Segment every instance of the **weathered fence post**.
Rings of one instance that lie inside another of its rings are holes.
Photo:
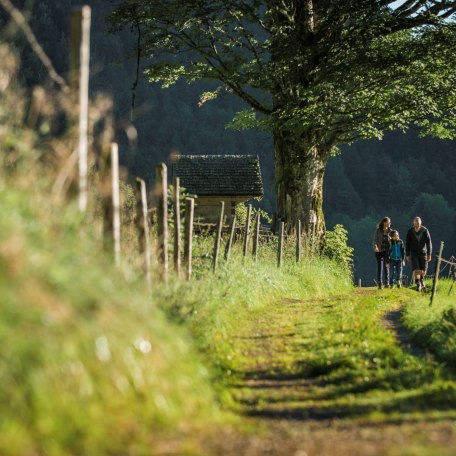
[[[223,200],[220,203],[220,215],[216,231],[214,247],[213,256],[213,273],[216,270],[219,251],[223,224],[224,214],[224,208],[225,204]]]
[[[255,226],[254,237],[253,248],[253,252],[252,252],[254,260],[256,263],[258,257],[259,239],[260,225],[261,217],[260,212],[256,214]]]
[[[150,272],[151,263],[150,260],[150,241],[149,232],[148,213],[147,194],[145,181],[139,178],[136,178],[137,190],[137,204],[136,225],[138,237],[139,250],[141,257],[142,255],[141,261],[147,283],[149,286],[151,281]]]
[[[280,268],[282,266],[283,252],[283,245],[284,227],[284,223],[282,220],[279,225],[279,232],[278,245],[277,262],[277,266]]]
[[[76,109],[78,118],[78,138],[77,142],[79,170],[79,199],[78,204],[80,212],[85,212],[87,208],[88,195],[87,184],[88,158],[88,117],[89,95],[89,73],[90,39],[91,10],[89,6],[82,6],[72,12],[71,18],[70,37],[71,44],[70,49],[70,68],[69,77],[72,96],[72,100]]]
[[[436,257],[436,265],[434,278],[433,282],[431,298],[430,303],[431,306],[432,304],[436,293],[437,287],[438,278],[440,270],[441,259],[444,246],[444,242],[442,241],[441,241],[438,255]]]
[[[449,260],[451,263],[449,267],[448,278],[452,278],[455,274],[456,270],[455,264],[454,263],[456,260],[454,256],[451,256]]]
[[[168,266],[168,225],[167,221],[168,217],[167,202],[167,166],[163,163],[156,166],[156,186],[157,208],[157,219],[158,255],[160,274],[162,279],[166,281],[167,280]]]
[[[225,249],[225,260],[228,260],[231,252],[231,248],[233,243],[235,230],[236,220],[236,215],[234,215],[232,219],[229,232],[229,236]]]
[[[120,217],[120,195],[119,172],[119,160],[118,147],[117,143],[111,143],[111,158],[112,180],[112,190],[113,212],[113,230],[114,250],[115,264],[118,265],[120,260],[120,224],[121,226]]]
[[[180,180],[178,176],[174,178],[173,186],[174,214],[174,268],[178,276],[180,275],[181,265],[181,238],[180,233],[181,229],[180,208]]]
[[[105,156],[105,160],[103,168],[104,170],[102,178],[103,234],[104,243],[106,249],[113,251],[115,263],[118,266],[120,258],[120,205],[119,182],[119,174],[118,145],[115,143],[111,143],[109,155]]]
[[[185,231],[184,254],[184,262],[186,270],[186,276],[187,280],[190,280],[192,273],[192,245],[193,229],[194,207],[194,198],[186,198],[186,204],[185,227]]]
[[[250,228],[250,221],[252,206],[251,204],[248,205],[247,216],[245,226],[244,240],[243,253],[244,258],[247,254],[249,240]]]
[[[296,233],[296,262],[299,262],[301,258],[301,243],[302,231],[302,227],[301,220],[298,220],[297,222]]]

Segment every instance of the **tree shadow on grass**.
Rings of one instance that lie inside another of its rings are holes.
[[[281,402],[270,404],[262,402],[251,408],[246,409],[243,413],[248,416],[259,417],[271,419],[308,420],[322,420],[352,418],[358,418],[375,412],[396,417],[391,419],[385,418],[382,422],[395,421],[409,421],[408,415],[414,416],[418,412],[434,412],[434,420],[451,418],[455,418],[456,388],[451,391],[426,391],[416,392],[405,397],[392,396],[389,400],[384,399],[380,402],[372,403],[355,402],[350,404],[324,404],[325,401],[313,400],[311,405],[300,404],[296,402],[288,404]],[[439,413],[437,418],[435,411]],[[399,419],[398,415],[403,415]]]
[[[362,417],[374,413],[394,416],[403,415],[404,417],[418,413],[436,413],[443,417],[456,416],[456,381],[434,380],[431,368],[424,372],[420,372],[419,366],[406,370],[396,369],[388,374],[384,371],[368,380],[355,378],[348,375],[343,379],[343,372],[336,372],[340,365],[332,367],[335,375],[331,378],[329,366],[324,372],[313,372],[313,376],[303,372],[291,374],[273,373],[266,371],[259,371],[244,373],[243,380],[234,385],[234,394],[245,415],[273,419],[308,420],[321,420]]]

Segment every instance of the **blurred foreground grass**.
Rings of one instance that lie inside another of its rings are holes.
[[[56,207],[36,188],[32,191],[11,188],[2,181],[0,185],[0,337],[0,454],[148,454],[153,441],[155,446],[173,430],[173,438],[213,421],[220,421],[221,416],[211,388],[209,372],[198,356],[189,333],[168,320],[158,308],[157,297],[150,297],[141,282],[127,272],[114,269],[112,262],[96,244],[75,208]]]

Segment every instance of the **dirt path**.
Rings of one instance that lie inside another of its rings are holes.
[[[407,351],[414,356],[423,357],[430,357],[430,354],[423,349],[414,344],[411,339],[411,336],[401,323],[401,318],[402,306],[401,308],[390,310],[385,313],[382,320],[382,325],[387,329],[393,332],[399,344]]]
[[[324,372],[309,371],[308,366],[299,367],[301,355],[309,344],[309,338],[315,337],[315,327],[319,325],[320,316],[334,311],[343,299],[355,299],[354,305],[362,305],[363,293],[373,296],[374,291],[363,291],[359,296],[314,300],[284,300],[276,309],[255,316],[254,322],[236,341],[245,362],[245,369],[241,370],[232,385],[232,393],[237,405],[238,412],[246,418],[244,422],[251,432],[241,433],[225,431],[208,440],[204,451],[208,454],[245,456],[268,455],[288,456],[421,455],[444,456],[456,454],[456,428],[454,416],[438,412],[423,415],[411,400],[393,402],[390,408],[387,403],[380,415],[376,416],[375,390],[365,395],[365,399],[358,399],[364,392],[344,384],[344,379],[327,381],[331,366]],[[424,356],[424,352],[411,345],[407,334],[400,324],[400,309],[396,307],[386,312],[380,326],[394,332],[398,345],[409,352],[411,356]],[[405,413],[394,414],[395,404]],[[394,375],[401,375],[400,365]],[[328,331],[322,326],[320,331]]]

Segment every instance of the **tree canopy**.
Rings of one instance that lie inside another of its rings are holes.
[[[394,1],[302,1],[178,0],[158,1],[130,0],[122,3],[111,16],[111,22],[117,26],[133,24],[141,33],[141,54],[151,61],[146,72],[150,81],[161,81],[165,87],[184,77],[189,80],[211,79],[223,82],[215,91],[202,93],[202,102],[212,99],[223,90],[237,94],[254,109],[255,113],[245,112],[237,117],[239,126],[268,125],[277,122],[288,125],[295,133],[310,128],[324,130],[334,142],[350,142],[361,137],[379,136],[385,130],[406,128],[412,122],[435,134],[454,137],[455,73],[455,53],[456,43],[455,24],[448,20],[456,13],[456,1],[407,1],[393,9]],[[276,102],[269,96],[264,94],[275,94]]]
[[[146,74],[150,81],[160,81],[165,87],[182,78],[192,81],[201,79],[219,81],[217,89],[202,94],[201,103],[227,92],[238,95],[249,106],[234,117],[232,125],[239,128],[257,127],[271,130],[274,137],[279,216],[290,221],[311,211],[321,216],[321,185],[327,159],[339,144],[350,143],[362,138],[381,137],[385,130],[405,129],[416,124],[425,133],[447,138],[456,138],[456,54],[455,1],[419,0],[396,1],[380,0],[167,0],[130,0],[119,2],[110,19],[114,29],[130,25],[138,31],[140,53],[148,62]]]

